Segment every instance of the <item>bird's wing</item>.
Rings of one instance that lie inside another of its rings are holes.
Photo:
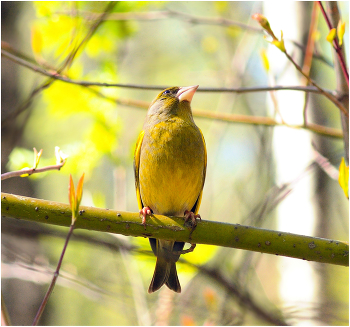
[[[203,190],[206,175],[207,161],[207,153],[205,140],[201,130],[198,128],[201,134],[202,140],[203,140],[204,150],[204,157],[203,176],[203,180],[201,190],[197,199],[191,211],[195,214],[197,214],[198,213],[201,202]]]
[[[139,173],[140,160],[141,148],[142,143],[144,135],[144,131],[142,131],[139,135],[137,140],[136,145],[134,156],[134,164],[135,182],[136,192],[139,210],[143,209],[143,205],[140,193]]]

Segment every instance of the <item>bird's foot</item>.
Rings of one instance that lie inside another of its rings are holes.
[[[193,252],[194,248],[195,250],[196,244],[191,244],[191,247],[188,249],[187,250],[175,251],[171,252],[176,255],[179,255],[188,253]]]
[[[198,217],[200,221],[201,220],[201,216],[198,214],[194,214],[193,212],[186,210],[184,214],[185,220],[185,226],[190,226],[192,228],[192,232],[193,232],[197,225],[197,219]]]
[[[147,215],[151,215],[152,213],[152,209],[151,211],[150,207],[143,207],[139,212],[142,217],[142,225],[144,225],[144,229],[146,229],[146,217]]]

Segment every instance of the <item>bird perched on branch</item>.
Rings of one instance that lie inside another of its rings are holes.
[[[184,217],[186,221],[191,220],[195,223],[199,217],[198,212],[201,201],[206,172],[207,156],[205,142],[202,133],[194,122],[190,105],[193,97],[199,85],[186,87],[172,87],[164,90],[155,98],[149,107],[142,131],[138,138],[135,151],[134,160],[135,181],[138,204],[142,218],[142,222],[146,227],[146,216],[153,214]],[[181,288],[177,274],[176,263],[184,246],[184,242],[179,242],[149,238],[151,247],[157,259],[154,274],[148,292],[151,293],[157,291],[162,285],[166,284],[168,288],[180,294]]]

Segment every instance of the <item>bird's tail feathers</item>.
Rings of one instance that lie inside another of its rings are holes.
[[[156,291],[159,289],[167,282],[171,268],[171,264],[161,257],[157,257],[157,259],[154,274],[147,293],[151,293]]]

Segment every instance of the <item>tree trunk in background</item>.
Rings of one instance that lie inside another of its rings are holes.
[[[337,208],[339,203],[342,199],[343,193],[339,186],[337,181],[333,181],[324,171],[317,167],[315,174],[315,206],[317,221],[315,228],[315,236],[320,237],[334,239],[338,234],[339,222],[341,226],[343,217]],[[334,300],[336,292],[332,286],[334,282],[333,275],[335,271],[342,271],[337,267],[332,267],[328,265],[315,264],[319,277],[319,291],[318,302],[320,303],[319,312],[320,319],[324,324],[335,325],[342,323],[338,320],[334,321],[334,317],[340,317],[344,308],[340,305],[335,305]],[[340,153],[335,155],[334,151],[339,143],[328,138],[316,135],[313,135],[313,142],[318,152],[319,152],[338,167],[341,156],[348,158],[349,136],[348,132],[349,128],[349,121],[344,114],[340,112],[342,127],[346,142],[344,142],[345,152]],[[332,122],[327,111],[322,97],[313,95],[310,98],[310,115],[314,123],[331,126]],[[331,86],[336,89],[339,95],[345,95],[346,101],[340,100],[348,110],[348,87],[335,52],[333,56],[335,79],[337,83]],[[315,69],[311,71],[311,76],[314,80],[323,81],[325,76],[322,70]],[[338,109],[331,104],[332,112],[336,118]],[[321,12],[319,19],[321,24],[325,25],[324,18]],[[333,26],[337,26],[339,20],[333,21]],[[331,6],[337,6],[337,2],[332,2]],[[344,222],[344,227],[348,229],[346,222]],[[331,3],[327,2],[327,9]],[[327,11],[329,18],[331,18],[329,11]]]
[[[26,264],[23,259],[33,261],[38,254],[40,248],[38,239],[13,234],[11,227],[12,219],[3,219],[1,223],[2,233],[2,262],[4,263],[2,267],[2,295],[9,314],[12,325],[27,325],[31,323],[42,300],[45,290],[37,284],[14,277],[9,269],[16,269],[16,263]],[[14,64],[6,58],[2,58],[1,68],[1,110],[2,114],[1,139],[1,173],[7,172],[6,167],[10,153],[21,141],[21,130],[16,124],[16,118],[12,118],[8,119],[9,115],[19,104],[19,93],[15,86],[21,85],[17,80],[18,65]],[[18,36],[17,20],[18,8],[24,4],[21,2],[1,2],[2,30],[2,41],[7,42],[15,47],[20,48],[18,45],[21,41]],[[35,196],[31,181],[27,178],[17,178],[19,177],[2,181],[1,185],[3,193],[5,192],[27,196]],[[27,222],[16,220],[16,226],[28,226]],[[41,323],[46,324],[43,318]],[[28,269],[28,275],[32,274]]]
[[[306,235],[313,235],[316,222],[315,210],[312,199],[314,194],[312,182],[313,175],[308,172],[304,174],[306,168],[312,159],[311,135],[308,131],[294,130],[283,127],[276,127],[274,131],[273,144],[276,169],[276,183],[281,186],[285,183],[296,182],[292,186],[292,191],[281,203],[277,208],[277,230]],[[314,272],[310,263],[286,258],[280,258],[280,276],[279,291],[282,307],[286,308],[285,313],[287,318],[287,322],[293,325],[304,324],[319,324],[318,317],[311,314],[310,307],[317,302],[318,285],[317,276]],[[278,38],[282,29],[284,37],[296,41],[300,44],[306,45],[310,19],[310,10],[312,3],[305,2],[282,1],[280,2],[264,2],[264,14],[269,21],[272,29]],[[276,85],[299,85],[303,83],[302,76],[281,52],[274,47],[270,45],[268,55],[273,71],[271,72],[276,80]],[[303,110],[305,95],[300,92],[280,92],[275,94],[277,99],[278,109],[283,120],[290,124],[303,124]],[[286,46],[288,52],[298,64],[302,67],[303,53],[288,42]],[[270,104],[272,115],[276,112],[275,108]],[[275,118],[280,119],[278,113]]]

